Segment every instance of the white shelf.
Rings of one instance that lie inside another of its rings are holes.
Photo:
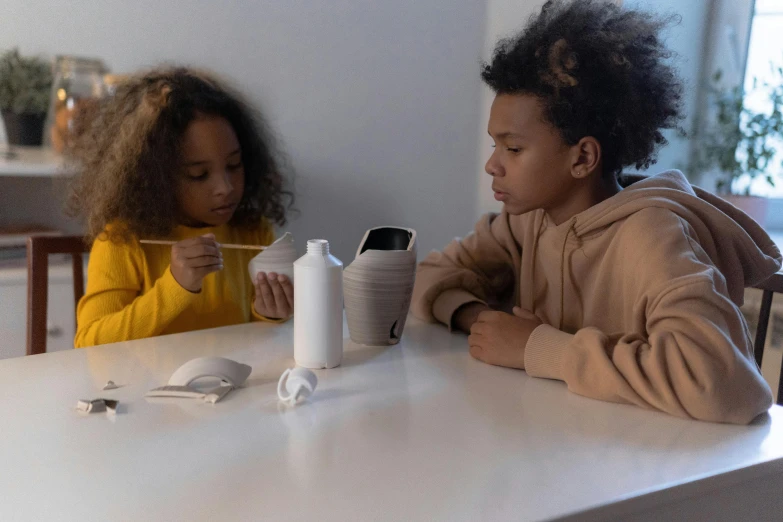
[[[9,233],[4,233],[0,227],[0,247],[25,247],[29,236],[38,236],[55,237],[64,235],[61,231],[47,230],[36,230],[11,234]]]
[[[63,156],[50,148],[46,147],[12,146],[4,145],[0,147],[0,176],[49,177],[67,175],[69,174],[65,167]],[[7,152],[13,150],[14,156],[9,158]]]
[[[13,266],[0,268],[0,289],[5,286],[22,285],[26,285],[27,279],[27,268],[24,260],[20,260],[20,266]],[[69,262],[57,261],[51,260],[49,267],[49,283],[62,282],[68,282],[72,281],[72,264]],[[20,306],[25,304],[21,302]]]

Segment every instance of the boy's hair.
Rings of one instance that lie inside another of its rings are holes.
[[[120,85],[115,94],[90,113],[68,154],[78,174],[73,181],[67,207],[71,215],[81,215],[85,220],[87,240],[91,241],[108,230],[111,239],[128,240],[133,236],[139,238],[168,236],[177,224],[176,178],[181,172],[181,142],[188,125],[200,115],[223,117],[230,123],[240,144],[245,176],[244,194],[230,222],[233,227],[257,228],[264,218],[279,225],[285,224],[286,198],[290,206],[294,195],[285,189],[281,169],[284,162],[263,119],[250,108],[239,95],[223,85],[211,74],[184,68],[163,68],[134,76]]]
[[[483,64],[482,79],[498,94],[529,94],[539,99],[547,121],[557,128],[566,144],[575,145],[582,137],[593,136],[601,144],[604,176],[618,176],[624,167],[634,165],[638,170],[654,164],[658,147],[667,142],[660,129],[677,128],[681,115],[682,86],[674,68],[667,60],[672,54],[665,46],[659,33],[676,17],[658,18],[648,13],[622,8],[602,0],[551,1],[546,2],[539,14],[532,17],[523,31],[517,36],[499,41],[490,64]]]

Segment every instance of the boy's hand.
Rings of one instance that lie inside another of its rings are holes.
[[[222,254],[213,234],[206,235],[182,240],[173,245],[171,249],[171,260],[170,269],[175,280],[185,289],[196,294],[201,290],[203,278],[210,273],[222,270],[223,266]]]
[[[294,290],[293,285],[289,278],[284,275],[279,275],[273,272],[266,274],[262,272],[259,273],[255,282],[255,294],[254,309],[258,314],[271,319],[286,319],[293,314],[294,298]]]
[[[482,312],[471,328],[468,340],[471,355],[475,358],[486,363],[499,366],[524,369],[525,348],[528,340],[534,329],[542,324],[541,320],[528,311],[515,307],[513,316],[504,312],[490,311]]]
[[[472,325],[477,321],[478,317],[482,312],[491,310],[491,308],[483,303],[473,302],[462,306],[455,312],[452,321],[452,327],[457,330],[465,333],[470,334]]]

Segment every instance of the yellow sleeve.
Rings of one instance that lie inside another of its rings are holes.
[[[276,318],[269,318],[261,315],[256,312],[254,308],[251,303],[251,310],[252,318],[251,322],[267,322],[276,324],[280,324],[288,321],[291,318],[274,319]]]
[[[80,300],[77,311],[77,331],[74,342],[76,348],[157,336],[185,309],[191,304],[197,295],[186,290],[177,283],[168,268],[149,290],[142,294],[144,264],[141,249],[137,244],[114,243],[108,240],[97,239],[92,247],[88,267],[87,290],[84,297]]]
[[[257,313],[254,306],[255,298],[255,285],[253,281],[251,281],[251,288],[252,288],[250,308],[251,312],[251,322],[267,322],[277,324],[283,323],[289,320],[289,318],[280,319],[268,318]],[[276,239],[273,226],[265,219],[260,231],[258,239],[260,245],[271,245]]]

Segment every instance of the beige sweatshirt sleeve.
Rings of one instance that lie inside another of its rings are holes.
[[[462,305],[472,302],[496,303],[509,299],[513,294],[515,283],[514,267],[518,267],[520,250],[511,230],[508,213],[485,215],[477,224],[474,231],[463,239],[455,239],[441,252],[433,252],[419,265],[412,302],[412,311],[415,316],[426,321],[437,321],[450,326],[453,314]]]
[[[725,279],[691,243],[680,224],[661,223],[660,234],[667,234],[669,239],[660,241],[663,256],[668,256],[678,275],[640,292],[630,311],[638,320],[644,333],[607,333],[593,327],[586,327],[571,335],[545,324],[536,328],[527,343],[525,357],[526,372],[531,376],[563,380],[571,391],[591,398],[652,408],[678,416],[709,421],[746,424],[773,405],[771,391],[759,372],[752,355],[751,337],[740,311],[727,296]],[[637,274],[643,288],[646,284],[645,274]],[[672,236],[682,238],[685,242],[673,240]]]

